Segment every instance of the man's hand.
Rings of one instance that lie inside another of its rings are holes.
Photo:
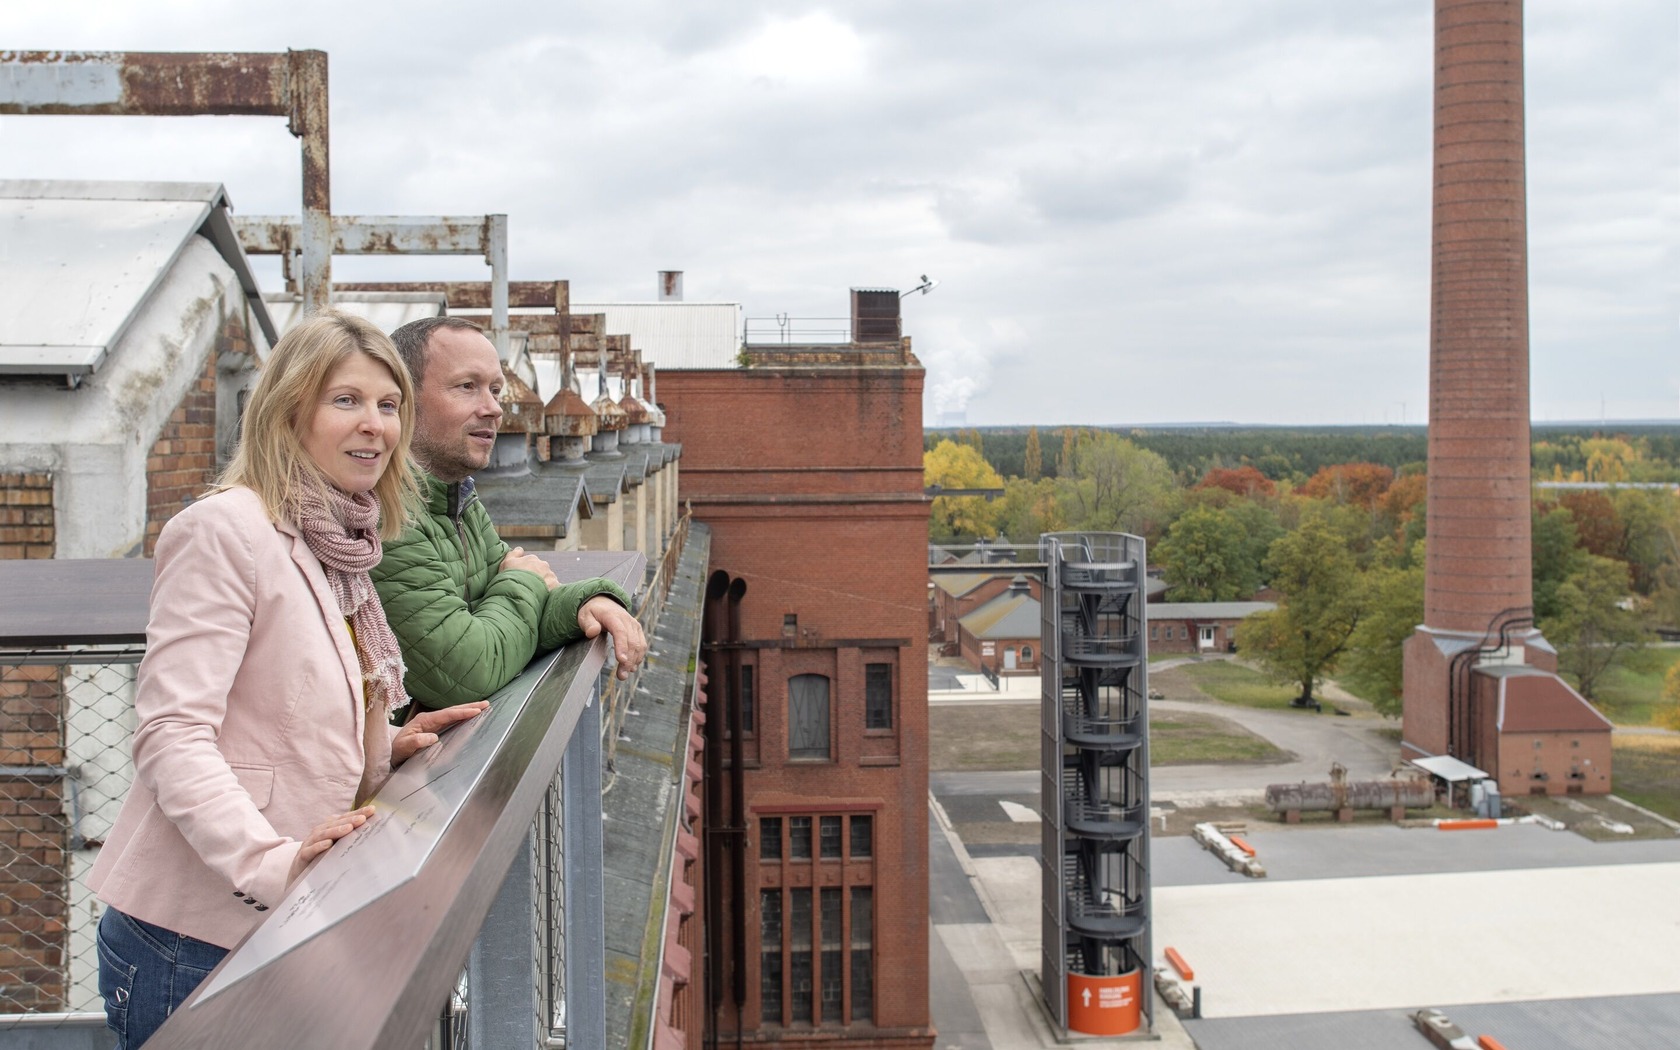
[[[584,602],[578,613],[578,626],[586,637],[595,639],[604,629],[611,638],[617,662],[616,678],[626,681],[638,666],[647,650],[647,642],[640,624],[630,612],[610,597],[598,595]]]
[[[391,752],[391,764],[393,769],[400,766],[417,752],[437,742],[442,731],[450,726],[469,719],[486,710],[489,705],[486,700],[439,709],[421,712],[404,725],[392,739]]]
[[[527,554],[522,547],[515,547],[510,549],[500,564],[498,571],[504,572],[517,569],[534,573],[541,577],[549,591],[561,585],[551,567],[540,557],[534,554]]]

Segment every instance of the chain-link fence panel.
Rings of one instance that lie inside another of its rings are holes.
[[[133,778],[129,746],[134,730],[132,694],[137,651],[92,649],[11,654],[0,665],[0,1013],[80,1012],[100,1009],[94,939],[101,907],[83,883],[100,845],[114,823]]]

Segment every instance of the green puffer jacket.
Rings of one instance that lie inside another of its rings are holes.
[[[630,609],[629,598],[621,588],[606,579],[585,580],[549,591],[540,577],[528,571],[497,571],[510,547],[498,535],[470,480],[449,485],[426,474],[426,511],[397,539],[385,542],[383,560],[370,572],[389,623],[401,647],[407,667],[405,684],[413,700],[428,708],[440,708],[487,698],[518,675],[535,655],[581,637],[577,622],[578,608],[590,598],[604,593]]]

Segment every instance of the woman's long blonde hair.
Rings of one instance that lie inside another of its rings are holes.
[[[331,310],[312,316],[289,330],[270,352],[244,410],[237,449],[215,488],[246,486],[259,494],[272,520],[280,520],[298,485],[325,486],[329,484],[301,444],[300,431],[308,424],[316,399],[334,369],[353,353],[362,352],[387,367],[399,388],[401,433],[386,468],[373,490],[381,504],[380,539],[394,539],[407,524],[410,508],[419,504],[420,492],[410,448],[414,422],[414,388],[408,372],[390,339],[366,319]]]

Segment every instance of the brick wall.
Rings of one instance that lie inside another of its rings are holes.
[[[39,472],[0,472],[0,559],[50,558],[54,555],[55,535],[52,474]]]
[[[745,879],[747,941],[744,1012],[736,1018],[730,988],[717,989],[723,1002],[715,1036],[730,1043],[739,1027],[754,1046],[835,1042],[874,1048],[929,1046],[927,931],[926,752],[927,504],[922,494],[921,369],[841,351],[801,366],[659,373],[659,399],[669,418],[662,440],[683,445],[679,496],[712,531],[712,565],[747,583],[740,609],[741,639],[754,648],[757,760],[747,763],[744,798],[751,827],[765,813],[869,812],[874,818],[874,854],[866,864],[765,865],[758,861],[756,833],[749,832]],[[759,892],[785,878],[809,878],[805,885],[853,885],[868,872],[875,882],[873,1020],[780,1026],[760,1024]],[[787,759],[787,680],[802,672],[830,676],[830,759]],[[881,661],[894,664],[895,701],[891,731],[864,728],[865,667]]]
[[[0,1012],[53,1011],[64,1009],[66,907],[68,888],[61,777],[49,776],[0,776]],[[58,723],[63,691],[60,667],[4,665],[0,667],[0,766],[60,768],[65,760]],[[40,472],[0,472],[0,559],[52,558],[56,544],[52,474]]]
[[[150,558],[163,525],[186,505],[203,494],[218,474],[216,439],[216,387],[217,351],[213,349],[201,374],[171,414],[151,448],[147,460],[147,522],[143,554]],[[243,330],[231,323],[223,332],[222,347],[234,350],[249,342]]]

